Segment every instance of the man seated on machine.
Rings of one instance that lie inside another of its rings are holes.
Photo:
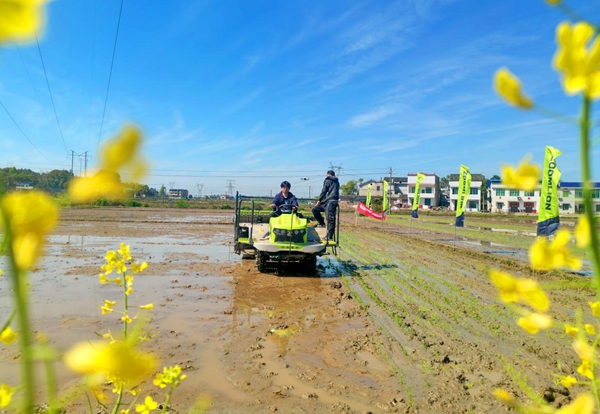
[[[277,193],[270,206],[275,210],[270,214],[270,217],[277,217],[286,212],[297,211],[298,207],[298,202],[295,196],[290,192],[291,184],[287,181],[283,181],[281,184],[281,191]]]

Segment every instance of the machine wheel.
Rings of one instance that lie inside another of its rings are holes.
[[[266,253],[259,251],[256,256],[257,262],[257,270],[262,273],[265,272],[266,268],[266,263],[267,257]]]
[[[316,273],[317,261],[317,257],[316,255],[312,255],[308,257],[303,261],[305,271],[310,275],[312,275]]]

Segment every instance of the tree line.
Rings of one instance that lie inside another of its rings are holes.
[[[29,183],[33,188],[53,193],[59,193],[65,191],[74,175],[70,171],[57,169],[47,172],[38,173],[29,169],[22,169],[14,167],[0,168],[0,184],[5,191],[15,190],[18,183]],[[126,184],[131,197],[166,197],[167,193],[166,187],[163,185],[159,190],[152,188],[145,184],[133,183]]]

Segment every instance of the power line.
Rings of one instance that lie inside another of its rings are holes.
[[[55,163],[51,160],[38,149],[24,132],[14,119],[7,109],[6,108],[2,103],[0,100],[0,104],[15,125],[27,140],[36,150],[37,152],[45,158],[52,163]]]
[[[96,22],[97,6],[97,0],[94,0],[94,12],[93,16],[92,37],[91,61],[90,80],[90,85],[89,102],[90,104],[88,114],[88,146],[91,146],[91,133],[91,128],[92,106],[93,108],[92,102],[93,88],[94,84],[93,79],[94,75],[94,71],[95,39]]]
[[[235,170],[199,170],[177,169],[153,169],[154,171],[169,172],[169,171],[178,172],[210,173],[214,172],[225,173],[244,173],[248,172],[255,173],[268,173],[272,174],[276,173],[289,174],[300,174],[304,177],[310,176],[310,173],[318,174],[319,178],[322,174],[322,169],[314,170],[251,170],[247,171]],[[379,173],[388,171],[387,168],[382,167],[380,168],[368,169],[352,170],[354,169],[341,168],[345,171],[351,171],[356,174],[361,173],[370,173],[375,172]]]
[[[69,152],[65,141],[60,123],[58,117],[49,82],[44,62],[38,38],[36,33],[36,41],[39,54],[46,80],[47,86],[50,96],[55,116],[63,144],[67,153]]]
[[[111,82],[114,63],[116,51],[118,37],[120,26],[121,19],[124,0],[121,0],[121,2],[116,32],[112,56],[108,82],[107,87],[103,111],[100,128],[96,152],[96,159],[97,157],[98,151],[103,128],[107,103],[108,96]]]

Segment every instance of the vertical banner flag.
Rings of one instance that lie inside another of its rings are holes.
[[[561,177],[561,172],[557,166],[556,159],[562,152],[550,146],[546,146],[545,156],[540,195],[540,202],[537,225],[537,235],[549,237],[553,235],[558,230],[560,223],[558,205],[558,197],[557,190],[559,181]]]
[[[464,213],[469,194],[470,194],[471,175],[467,166],[461,165],[460,167],[459,182],[458,197],[456,207],[456,217],[455,226],[460,227],[464,227]]]
[[[411,213],[412,218],[418,218],[418,210],[420,203],[420,185],[421,181],[425,178],[425,174],[417,173],[416,183],[415,187],[414,194],[412,209],[412,215]]]
[[[367,207],[371,208],[371,184],[368,184],[367,187],[366,204]]]
[[[389,207],[388,192],[389,185],[388,181],[383,180],[383,191],[382,210],[382,214],[385,216]]]

